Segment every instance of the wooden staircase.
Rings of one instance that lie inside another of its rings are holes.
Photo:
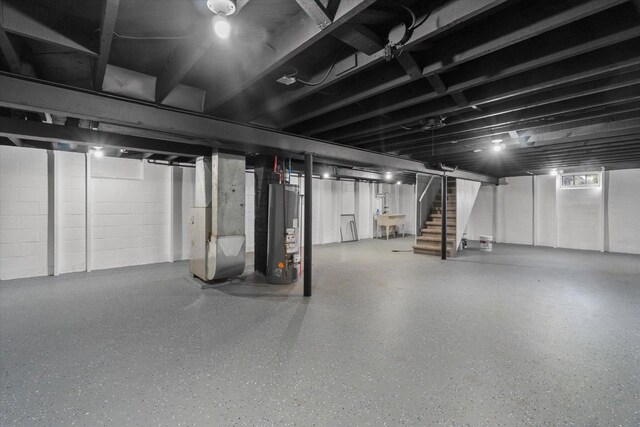
[[[425,227],[421,229],[415,245],[413,245],[413,252],[417,254],[434,255],[441,256],[442,228],[442,201],[441,192],[438,193],[425,223]],[[447,206],[447,256],[451,256],[455,255],[456,228],[456,184],[453,178],[448,181],[447,197],[448,201]]]

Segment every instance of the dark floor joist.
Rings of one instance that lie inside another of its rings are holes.
[[[493,13],[511,0],[476,0],[472,2],[464,0],[454,0],[435,9],[421,26],[415,30],[405,46],[407,50],[428,40],[441,35],[455,27],[460,26],[480,16]],[[282,95],[243,113],[237,118],[254,119],[268,112],[276,111],[326,88],[340,81],[353,76],[369,68],[384,62],[385,58],[385,51],[380,51],[370,56],[363,55],[357,66],[341,74],[329,74],[326,80],[320,85],[309,87],[302,87],[292,92],[288,91]],[[404,83],[411,81],[410,76],[405,76],[400,80]],[[326,70],[320,70],[318,74],[324,75],[328,69],[329,65]]]
[[[296,2],[301,8],[321,29],[325,27],[332,23],[332,18],[329,13],[325,8],[325,7],[315,0],[295,0]]]
[[[6,32],[0,26],[0,54],[2,55],[2,59],[7,68],[13,73],[18,74],[22,74],[22,62],[18,53],[17,53]]]
[[[597,51],[586,57],[575,58],[559,66],[549,65],[542,69],[533,70],[524,75],[517,75],[481,86],[473,90],[468,90],[464,93],[471,105],[487,104],[506,97],[524,96],[531,92],[542,91],[554,87],[559,87],[576,81],[594,78],[619,70],[623,70],[640,64],[640,56],[634,47],[640,47],[640,41],[615,46],[608,50],[608,56],[599,55]],[[442,114],[447,115],[459,108],[452,102],[435,97],[432,102],[427,102],[385,114],[385,118],[375,118],[367,119],[344,128],[318,134],[321,139],[346,141],[370,139],[377,139],[377,135],[386,130],[393,130],[398,131],[400,125],[416,122],[426,117]],[[590,67],[585,67],[586,60],[590,61]],[[482,105],[483,111],[488,107]]]
[[[216,95],[206,97],[204,111],[211,114],[218,108],[253,84],[275,71],[281,66],[301,52],[315,43],[322,38],[329,35],[337,28],[346,23],[360,12],[375,2],[375,0],[349,0],[340,2],[334,18],[332,24],[323,29],[319,28],[313,20],[305,13],[301,12],[297,18],[287,26],[283,27],[282,31],[274,35],[270,41],[270,45],[273,50],[264,49],[264,56],[244,58],[244,62],[251,66],[246,68],[247,74],[240,79],[227,73],[222,74],[215,70],[211,70],[211,74],[215,76],[217,81],[215,88],[209,88],[208,92]],[[242,58],[237,58],[242,62]]]
[[[2,1],[0,5],[2,9],[0,25],[6,32],[15,34],[32,39],[56,45],[86,54],[97,58],[97,54],[77,41],[72,39],[50,27],[36,20],[13,6],[10,2]]]
[[[97,60],[95,61],[93,81],[93,88],[96,90],[101,90],[111,49],[111,45],[113,37],[118,10],[120,0],[104,0],[104,5],[102,15],[102,22],[100,30],[100,40]]]

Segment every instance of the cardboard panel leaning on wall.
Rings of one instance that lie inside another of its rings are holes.
[[[47,151],[43,150],[8,146],[0,146],[0,280],[48,275],[48,166]]]
[[[608,193],[607,229],[605,247],[609,251],[636,254],[640,254],[640,169],[609,171],[605,183]]]

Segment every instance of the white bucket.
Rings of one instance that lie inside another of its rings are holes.
[[[487,235],[481,235],[479,236],[480,242],[480,250],[483,251],[492,251],[492,244],[493,236]]]

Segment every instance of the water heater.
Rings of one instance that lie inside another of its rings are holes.
[[[268,241],[267,246],[267,281],[272,284],[292,284],[297,282],[299,276],[300,262],[300,232],[299,209],[299,190],[297,186],[284,183],[269,185]]]

